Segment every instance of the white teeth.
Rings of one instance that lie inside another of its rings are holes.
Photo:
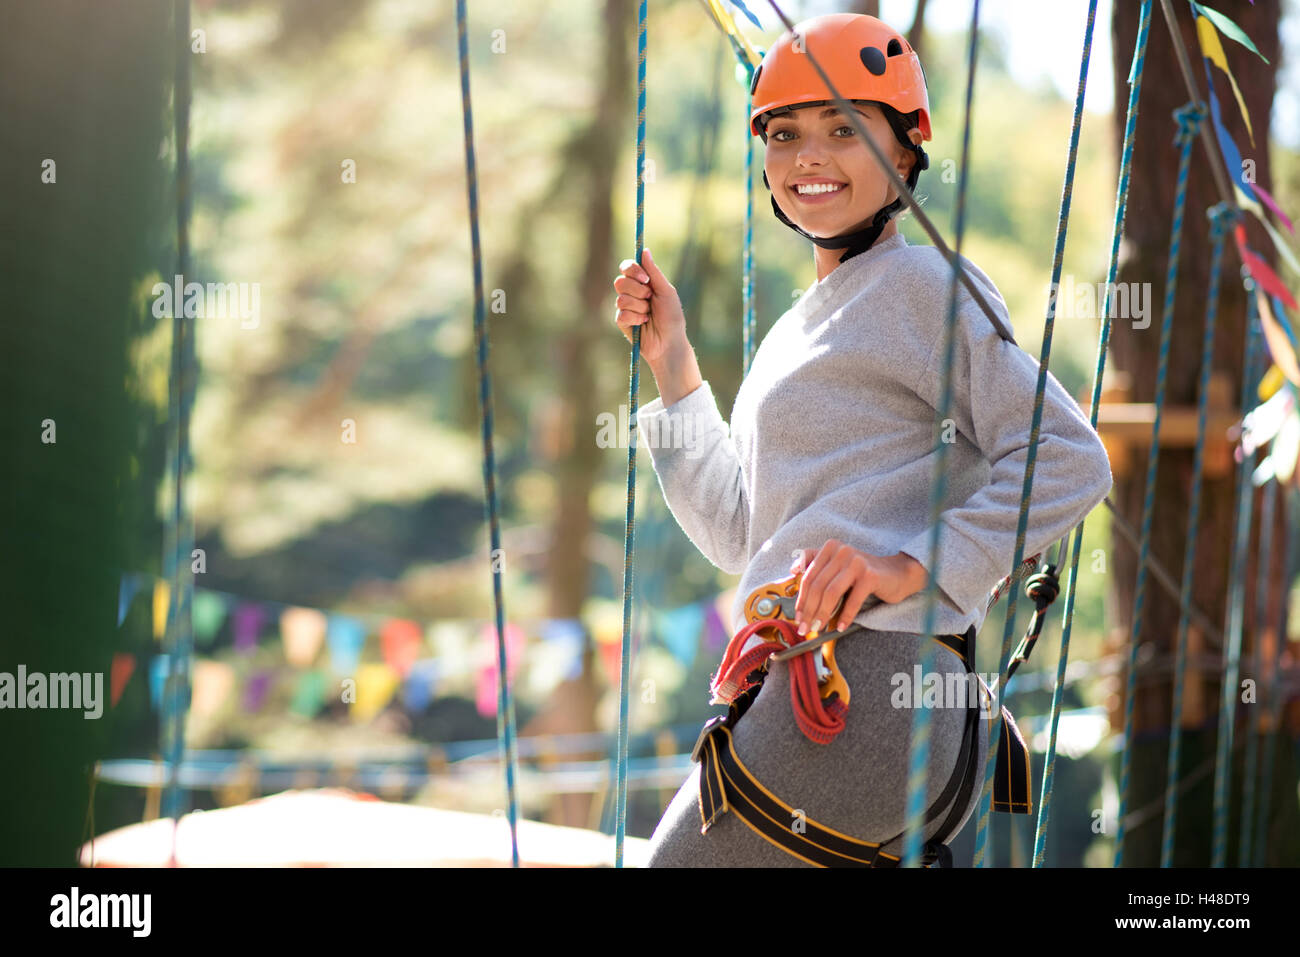
[[[838,191],[843,188],[843,184],[797,184],[796,191],[801,195],[808,195],[833,192]]]

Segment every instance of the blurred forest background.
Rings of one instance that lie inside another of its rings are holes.
[[[193,21],[205,47],[194,59],[191,133],[193,280],[259,284],[261,317],[253,328],[233,317],[200,320],[190,505],[205,566],[194,587],[209,594],[198,658],[221,665],[225,692],[190,715],[186,745],[239,769],[284,767],[296,786],[345,781],[364,764],[443,770],[474,753],[480,771],[373,789],[392,798],[489,813],[504,806],[504,779],[495,760],[496,715],[477,706],[491,652],[492,588],[485,517],[462,124],[453,4],[399,0],[194,0]],[[521,631],[516,707],[521,735],[616,730],[621,596],[627,449],[599,447],[597,418],[627,404],[628,344],[612,323],[615,266],[634,252],[635,5],[614,0],[470,5],[470,52],[508,617]],[[648,49],[646,241],[682,295],[692,342],[726,416],[741,378],[741,264],[745,206],[746,90],[729,49],[696,0],[653,1]],[[117,509],[124,530],[110,574],[139,573],[141,595],[161,570],[172,325],[150,314],[152,285],[173,275],[170,4],[149,3],[110,29],[126,48],[100,59],[97,70],[122,70],[126,52],[154,46],[154,59],[134,64],[139,88],[105,92],[131,120],[106,133],[116,162],[133,165],[134,216],[152,239],[131,255],[132,287],[118,290],[129,407],[120,408]],[[1072,106],[1049,82],[1028,87],[1011,76],[1004,37],[990,29],[981,38],[964,253],[993,277],[1007,302],[1020,346],[1038,358]],[[721,650],[706,628],[736,582],[707,562],[675,526],[645,454],[638,461],[632,733],[646,735],[640,754],[682,755],[709,714],[707,684]],[[1110,841],[1090,830],[1091,809],[1116,806],[1108,725],[1120,685],[1101,663],[1114,625],[1108,514],[1100,508],[1086,523],[1070,660],[1097,664],[1092,680],[1071,684],[1065,703],[1077,715],[1061,747],[1048,865],[1107,864]],[[364,715],[341,701],[323,653],[305,665],[287,662],[276,618],[293,606],[365,623],[360,663],[386,663],[385,621],[412,621],[420,629],[418,660],[466,659],[414,695],[396,679],[377,682]],[[960,153],[966,21],[929,18],[920,37],[935,133],[917,193],[934,222],[951,237],[957,178],[942,175]],[[1078,283],[1104,281],[1118,172],[1112,116],[1086,113],[1064,270]],[[155,755],[159,720],[146,672],[156,648],[151,601],[132,601],[115,634],[94,617],[105,647],[141,662],[98,729],[93,753],[124,759]],[[816,277],[808,244],[772,217],[757,147],[754,196],[755,296],[760,337]],[[597,740],[527,761],[521,787],[526,816],[612,831],[610,772],[556,795],[530,769],[568,761],[599,769],[610,747]],[[1061,625],[1054,614],[1010,704],[1040,760]],[[1099,322],[1061,306],[1050,368],[1072,395],[1090,388]],[[157,813],[157,790],[100,783],[93,812],[98,832]],[[628,834],[648,836],[690,764],[678,762],[629,797]],[[193,792],[188,807],[221,807],[269,788],[253,771]],[[1273,192],[1285,210],[1300,210],[1300,156],[1272,143]],[[1024,863],[1032,823],[995,817],[994,861]],[[1086,6],[1075,2],[1048,43],[1077,64]],[[544,653],[546,621],[581,622],[574,661]],[[984,627],[979,670],[994,671],[1002,605]],[[250,642],[237,610],[250,604],[265,609]],[[698,650],[673,641],[674,620],[698,629]],[[789,1],[792,17],[850,7]],[[69,55],[87,56],[94,36],[64,41]],[[909,244],[929,242],[909,216],[901,224]],[[114,214],[97,219],[96,242],[115,234]],[[640,403],[655,397],[653,378],[642,367]],[[747,28],[752,43],[765,48],[778,34]],[[750,4],[768,27],[776,22],[764,4]],[[973,824],[954,848],[968,856]],[[320,688],[302,699],[305,672]]]

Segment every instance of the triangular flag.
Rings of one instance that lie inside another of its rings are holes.
[[[705,612],[705,633],[704,646],[709,653],[721,652],[727,645],[729,637],[715,603],[711,601],[702,602]]]
[[[170,655],[163,653],[153,657],[150,663],[149,685],[151,702],[154,709],[158,709],[163,697],[169,667]]]
[[[330,667],[334,674],[342,676],[350,676],[355,674],[359,663],[366,636],[366,630],[363,624],[355,619],[339,615],[334,615],[329,618],[327,633],[327,642],[330,658]]]
[[[1249,49],[1262,59],[1265,63],[1269,63],[1268,59],[1261,54],[1249,37],[1234,21],[1218,11],[1192,0],[1191,5],[1194,11],[1209,19],[1220,32]]]
[[[133,598],[138,590],[138,580],[134,574],[125,573],[121,576],[119,588],[119,599],[117,619],[117,626],[121,627]]]
[[[213,716],[228,699],[234,690],[237,682],[234,668],[227,663],[203,659],[195,660],[193,667],[191,710],[194,715],[200,718]]]
[[[350,707],[351,716],[357,721],[368,721],[380,713],[391,700],[398,686],[400,679],[396,671],[386,663],[365,663],[358,668],[356,679],[356,698]]]
[[[1257,287],[1256,292],[1260,321],[1266,344],[1277,368],[1292,384],[1300,386],[1300,359],[1298,359],[1292,333],[1287,326],[1285,314],[1277,315],[1271,307],[1269,299],[1261,288]]]
[[[506,649],[507,675],[513,682],[526,646],[526,636],[522,629],[516,624],[508,622],[505,626],[504,635]],[[498,660],[497,633],[495,623],[491,622],[484,626],[480,634],[480,641],[490,649],[490,655],[488,659],[488,666],[495,671]]]
[[[1223,123],[1219,101],[1214,91],[1211,72],[1206,62],[1205,71],[1209,83],[1208,94],[1212,123],[1216,133],[1216,137],[1230,179],[1233,183],[1238,197],[1244,195],[1247,202],[1254,203],[1253,194],[1248,192],[1250,185],[1244,178],[1244,168],[1240,152]]]
[[[1196,17],[1196,23],[1199,43],[1204,57],[1222,70],[1227,76],[1250,137],[1252,145],[1254,145],[1253,129],[1249,113],[1237,82],[1231,71],[1218,35],[1209,20],[1204,17]]]
[[[419,656],[423,638],[420,626],[412,621],[401,619],[390,619],[383,624],[380,635],[381,650],[384,660],[403,678],[409,673],[412,666]]]
[[[580,619],[551,619],[544,623],[541,630],[542,641],[551,647],[559,646],[563,651],[559,660],[559,680],[566,681],[575,679],[581,676],[583,655],[586,643],[586,633]]]
[[[1250,209],[1268,234],[1278,254],[1295,272],[1300,273],[1300,261],[1283,237],[1276,230],[1259,209]]]
[[[689,670],[694,661],[699,647],[704,619],[704,609],[697,603],[693,603],[665,611],[655,616],[655,631],[660,640],[673,656],[685,669]]]
[[[1270,453],[1274,472],[1280,483],[1285,484],[1290,481],[1296,470],[1297,457],[1300,452],[1300,416],[1293,412],[1287,419],[1275,440]]]
[[[262,708],[271,687],[275,672],[268,670],[261,670],[251,675],[245,686],[243,698],[243,706],[245,711],[249,713],[258,713]]]
[[[153,601],[153,631],[155,640],[162,641],[166,633],[169,599],[169,585],[164,581],[156,579],[154,588]]]
[[[603,642],[605,643],[597,643],[597,649],[604,673],[611,687],[618,688],[621,681],[621,643]]]
[[[1261,186],[1257,183],[1252,183],[1251,186],[1254,191],[1259,197],[1282,222],[1289,232],[1293,234],[1295,232],[1293,223],[1282,211],[1273,197]]]
[[[289,708],[292,713],[311,719],[317,715],[325,698],[327,687],[327,677],[322,670],[309,670],[300,674]]]
[[[1292,309],[1298,308],[1296,300],[1269,265],[1246,245],[1244,226],[1238,224],[1235,229],[1236,241],[1240,257],[1258,286],[1267,292],[1278,297]]]
[[[265,611],[259,603],[247,602],[239,605],[235,611],[233,625],[235,651],[244,654],[250,654],[255,650],[265,617]]]
[[[426,710],[435,693],[438,672],[440,663],[435,659],[422,659],[413,664],[402,686],[402,699],[404,707],[409,711],[419,713]]]
[[[323,644],[327,625],[327,617],[319,610],[297,607],[287,608],[281,615],[280,628],[286,659],[290,665],[296,668],[309,668],[315,660]]]
[[[497,712],[497,702],[499,693],[497,633],[495,623],[486,623],[480,633],[480,647],[490,648],[490,656],[480,669],[477,678],[476,704],[479,714],[486,718]],[[526,635],[515,623],[507,623],[504,632],[507,666],[507,686],[512,686],[524,650]]]
[[[226,602],[222,596],[212,591],[195,589],[192,602],[193,627],[197,645],[204,648],[211,643],[225,618],[226,612]]]
[[[1276,394],[1287,380],[1284,374],[1276,363],[1270,365],[1257,387],[1257,396],[1261,402],[1266,402]]]
[[[113,655],[110,674],[110,695],[111,707],[115,707],[119,701],[128,682],[134,670],[136,662],[133,655],[122,652],[118,652]]]

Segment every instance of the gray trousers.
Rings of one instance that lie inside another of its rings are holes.
[[[927,642],[933,649],[930,671],[942,675],[965,675],[965,666],[950,650],[918,634],[865,629],[836,643],[836,661],[851,690],[845,729],[827,746],[810,742],[796,724],[792,708],[789,664],[772,662],[760,693],[732,730],[735,749],[741,761],[766,789],[813,821],[863,841],[885,841],[905,829],[906,792],[913,707],[894,707],[903,674],[910,690]],[[702,834],[698,797],[701,766],[698,762],[665,811],[650,840],[649,867],[811,867],[762,837],[731,811],[722,814],[706,834]],[[931,707],[926,809],[939,797],[957,763],[966,713],[963,707]],[[979,721],[978,759],[974,789],[951,840],[978,805],[988,747],[989,721]],[[926,840],[938,831],[947,815],[948,809],[924,829]],[[881,847],[883,852],[902,855],[901,837]]]

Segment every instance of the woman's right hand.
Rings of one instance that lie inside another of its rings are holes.
[[[615,321],[628,340],[632,341],[634,327],[641,326],[640,354],[649,364],[658,361],[677,343],[687,343],[684,315],[677,292],[655,263],[649,249],[643,249],[643,267],[631,259],[624,260],[619,267],[621,275],[612,283],[617,295]]]

